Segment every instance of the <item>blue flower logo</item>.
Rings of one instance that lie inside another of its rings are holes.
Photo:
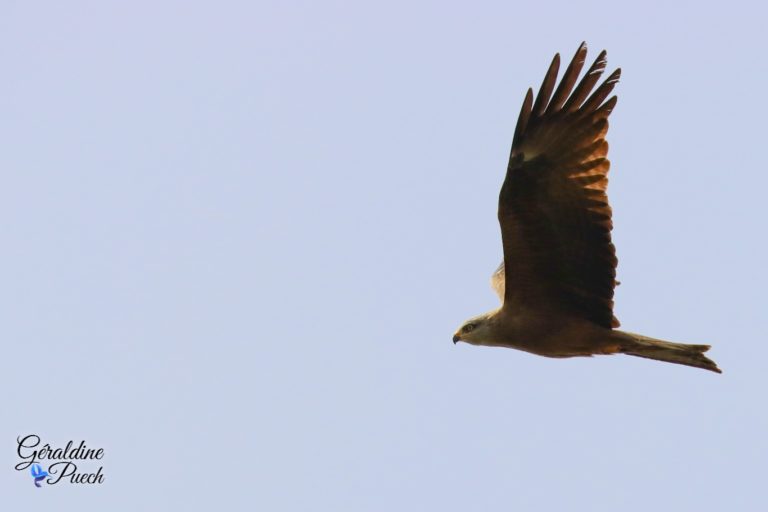
[[[35,486],[39,488],[41,486],[40,482],[46,478],[50,474],[41,468],[40,464],[35,463],[31,465],[31,473],[35,481]]]

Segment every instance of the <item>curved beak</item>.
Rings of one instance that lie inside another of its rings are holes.
[[[456,344],[459,340],[460,342],[460,336],[457,334],[455,334],[452,339],[454,344]]]

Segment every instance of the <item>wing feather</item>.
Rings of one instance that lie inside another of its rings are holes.
[[[613,72],[583,105],[582,109],[586,111],[591,111],[596,109],[608,96],[620,79],[621,70],[618,69]]]
[[[598,56],[595,61],[587,72],[584,78],[563,107],[563,111],[572,112],[579,108],[587,97],[594,86],[601,76],[607,64],[607,53],[604,49]]]
[[[553,59],[538,92],[533,108],[533,113],[538,116],[542,115],[545,111],[557,80],[557,74],[559,69],[560,59],[560,55],[556,54]]]
[[[546,112],[555,112],[559,111],[571,93],[573,87],[584,64],[587,52],[587,45],[583,41],[566,70]]]
[[[531,107],[533,99],[533,94],[532,89],[529,88],[526,95],[523,105],[522,105],[515,131],[515,136],[514,134],[513,140],[517,140],[520,135],[524,132],[527,126],[528,121],[531,115]]]

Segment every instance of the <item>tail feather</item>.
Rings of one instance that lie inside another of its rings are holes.
[[[718,373],[722,373],[715,362],[706,357],[703,353],[710,349],[710,345],[697,345],[677,343],[660,340],[629,332],[614,331],[627,336],[622,336],[623,340],[621,352],[629,355],[700,368]]]

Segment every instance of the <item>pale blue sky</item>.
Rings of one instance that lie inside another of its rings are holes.
[[[0,1],[0,132],[2,280],[0,310],[2,414],[0,492],[5,510],[526,511],[766,510],[765,481],[768,470],[768,413],[766,409],[766,148],[767,14],[753,2],[612,4],[604,2],[195,2],[9,1]],[[496,201],[517,113],[527,86],[538,86],[554,52],[571,56],[582,39],[624,71],[609,137],[613,165],[609,195],[614,209],[619,267],[616,313],[626,329],[678,341],[708,343],[724,375],[628,357],[552,360],[510,350],[453,345],[450,335],[463,320],[497,305],[487,280],[501,257]],[[14,471],[16,436],[35,432],[54,445],[71,439],[104,448],[104,485],[34,487],[28,474]]]

